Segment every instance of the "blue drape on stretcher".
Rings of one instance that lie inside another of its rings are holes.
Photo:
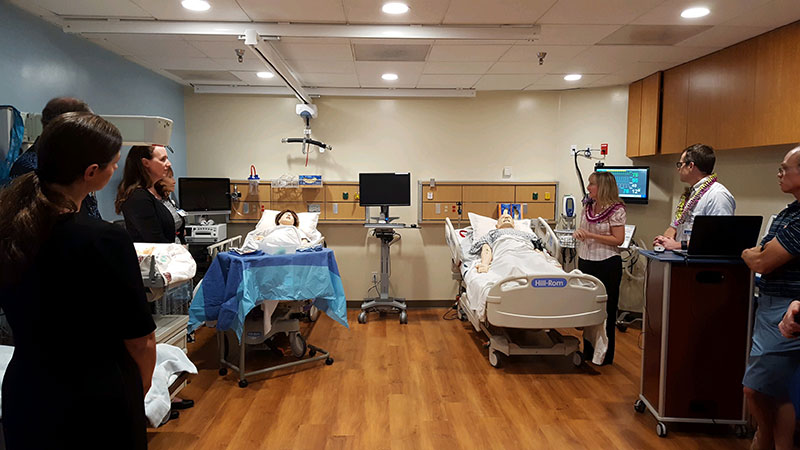
[[[233,329],[241,340],[245,316],[258,304],[266,300],[299,300],[314,299],[314,305],[333,319],[347,327],[346,298],[333,251],[327,248],[318,251],[300,252],[282,255],[268,255],[260,251],[244,255],[233,252],[220,253],[213,261],[192,301],[189,313],[189,332],[194,331],[206,321],[217,321],[217,328],[221,330]]]

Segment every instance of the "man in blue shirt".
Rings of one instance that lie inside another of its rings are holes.
[[[62,114],[69,112],[91,112],[89,106],[83,101],[77,98],[65,97],[58,97],[50,100],[42,111],[41,121],[44,128],[54,119]],[[38,139],[32,146],[15,161],[10,170],[10,178],[14,178],[36,170],[38,166],[37,144]],[[98,209],[96,197],[92,193],[85,197],[81,206],[80,211],[92,217],[101,218]]]
[[[750,410],[758,425],[758,429],[753,447],[767,449],[792,449],[795,421],[795,415],[789,394],[790,381],[800,364],[800,340],[783,338],[781,332],[785,325],[779,326],[793,300],[800,297],[800,239],[800,147],[796,147],[787,153],[778,170],[778,179],[782,191],[793,195],[797,199],[778,214],[760,245],[743,251],[742,258],[751,270],[761,274],[750,358],[743,381],[744,391]]]

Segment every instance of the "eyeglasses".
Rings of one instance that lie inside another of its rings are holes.
[[[782,176],[792,168],[796,168],[800,167],[800,166],[782,167],[782,166],[777,169],[778,176]]]
[[[679,169],[683,167],[685,165],[687,165],[693,162],[691,161],[679,161],[675,163],[678,170]]]

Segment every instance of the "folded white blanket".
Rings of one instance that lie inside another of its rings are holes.
[[[151,387],[145,397],[145,411],[148,419],[153,427],[157,427],[164,423],[168,420],[171,407],[171,402],[168,387],[176,380],[180,373],[185,372],[197,375],[197,369],[180,348],[166,344],[157,344],[156,348],[157,356],[156,366],[153,375]]]

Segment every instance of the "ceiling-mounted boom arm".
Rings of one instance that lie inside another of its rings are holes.
[[[287,65],[280,56],[270,45],[263,42],[255,29],[246,29],[244,35],[239,38],[243,39],[245,44],[259,60],[263,62],[267,68],[283,81],[286,86],[294,93],[298,100],[305,104],[313,104],[312,99],[303,88],[301,84],[294,76]]]

